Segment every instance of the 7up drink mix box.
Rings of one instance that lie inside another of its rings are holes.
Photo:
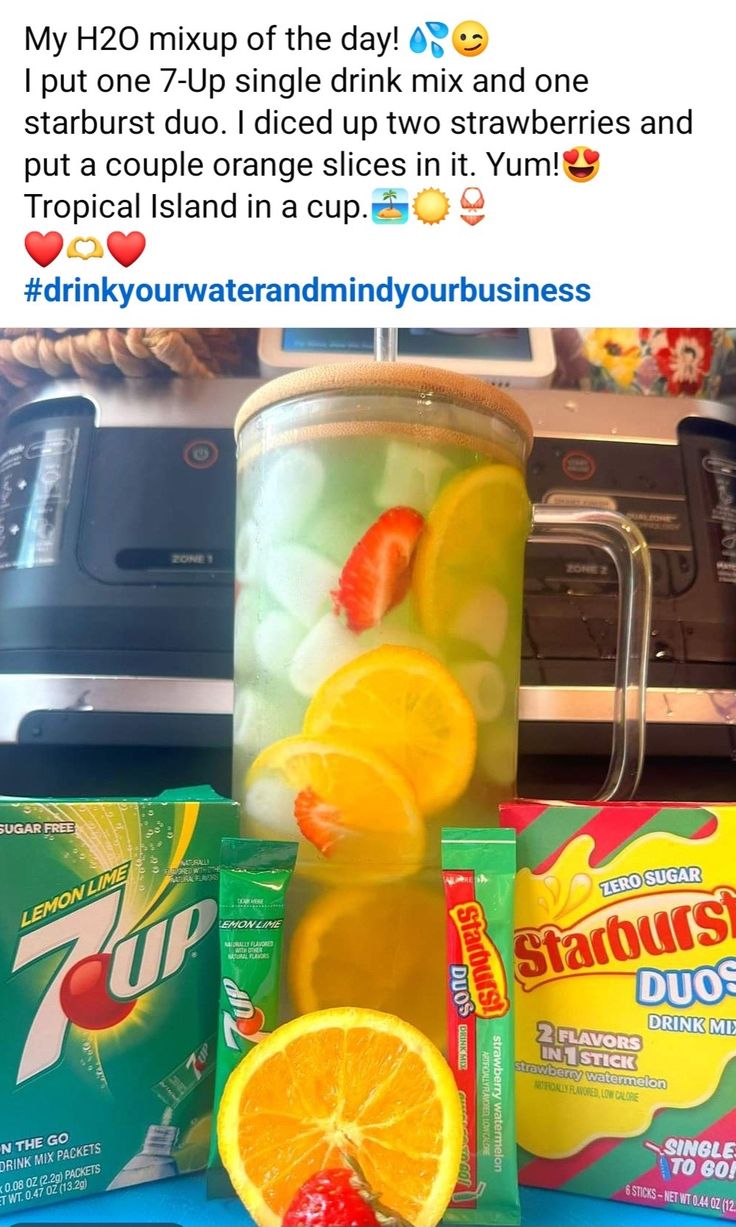
[[[203,1167],[207,1157],[213,1084],[217,998],[217,913],[219,848],[222,837],[237,834],[237,806],[207,790],[164,794],[156,800],[34,801],[0,800],[0,982],[3,999],[3,1041],[0,1050],[0,1216],[25,1209],[49,1207],[65,1198],[131,1185]]]
[[[502,805],[502,822],[517,830],[517,875],[514,948],[519,1179],[526,1184],[736,1220],[736,805],[693,807],[642,803],[589,806],[524,804]]]

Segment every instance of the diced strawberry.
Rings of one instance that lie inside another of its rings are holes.
[[[309,1178],[296,1193],[283,1219],[283,1227],[379,1227],[380,1221],[370,1203],[370,1195],[366,1192],[353,1172],[346,1168],[324,1170]]]
[[[339,810],[321,799],[310,786],[297,793],[294,804],[294,813],[297,824],[303,836],[311,842],[326,857],[330,857],[338,843],[346,834]]]
[[[342,1153],[347,1167],[322,1170],[306,1180],[296,1193],[283,1218],[283,1227],[411,1227],[402,1217],[383,1205],[371,1190],[357,1159]]]
[[[358,634],[377,625],[388,611],[401,602],[409,589],[414,552],[425,523],[422,515],[409,507],[394,507],[383,513],[370,527],[352,551],[342,571],[338,587],[332,594],[335,612],[345,611],[348,627]]]

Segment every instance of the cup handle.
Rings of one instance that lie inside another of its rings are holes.
[[[619,580],[619,605],[615,673],[615,692],[612,748],[608,772],[602,789],[595,799],[602,801],[630,799],[635,793],[642,771],[645,750],[646,694],[652,609],[652,576],[650,551],[641,531],[631,520],[617,512],[595,508],[563,507],[536,504],[533,508],[532,540],[540,543],[593,545],[604,550],[614,562]]]

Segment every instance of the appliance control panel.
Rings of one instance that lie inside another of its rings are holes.
[[[695,561],[683,469],[679,448],[645,444],[622,444],[595,440],[572,444],[568,441],[543,438],[536,440],[528,468],[528,483],[532,501],[560,507],[594,507],[621,512],[637,524],[652,550],[653,579],[655,594],[666,597],[683,593],[695,579]],[[617,583],[614,565],[601,550],[579,546],[550,546],[532,543],[527,552],[526,593],[567,593],[583,596],[613,591]]]
[[[638,525],[651,550],[654,601],[650,656],[652,684],[719,688],[736,683],[736,436],[731,426],[692,418],[682,423],[673,444],[586,437],[580,440],[539,436],[528,464],[528,485],[533,501],[559,507],[584,506],[621,512]],[[526,559],[523,651],[525,680],[554,682],[571,661],[576,675],[568,679],[582,685],[610,682],[616,650],[618,584],[614,564],[604,551],[586,546],[530,542]]]
[[[231,432],[223,430],[149,429],[121,428],[94,431],[78,548],[79,564],[93,577],[106,583],[219,583],[232,586],[234,559],[235,444]]]

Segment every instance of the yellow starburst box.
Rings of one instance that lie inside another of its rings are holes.
[[[522,1183],[736,1220],[736,806],[689,807],[650,803],[593,806],[518,804],[502,805],[502,824],[516,829],[518,864],[514,945],[519,1176]]]
[[[206,1165],[213,1083],[218,971],[217,910],[219,849],[222,837],[237,834],[238,806],[205,789],[134,801],[0,801],[0,982],[3,986],[3,1044],[0,1053],[0,1215],[31,1208],[50,1207],[64,1198],[137,1184]]]

